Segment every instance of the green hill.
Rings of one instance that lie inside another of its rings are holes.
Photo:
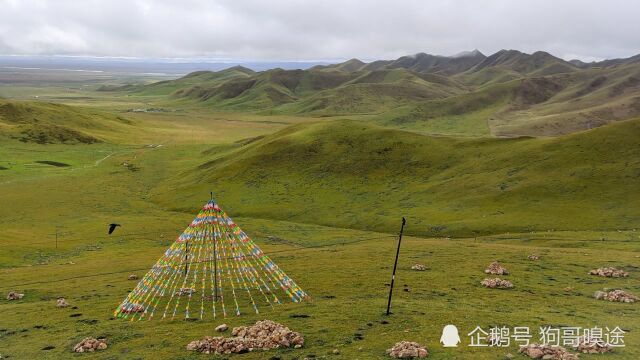
[[[546,52],[539,51],[532,54],[528,54],[515,50],[502,50],[484,59],[471,70],[476,71],[491,67],[494,68],[500,68],[510,70],[522,74],[531,74],[548,75],[556,73],[572,72],[578,70],[575,66]]]
[[[593,130],[551,139],[520,138],[516,139],[460,139],[424,136],[413,133],[383,128],[356,121],[331,121],[297,125],[217,155],[197,168],[182,174],[157,191],[156,199],[170,208],[187,209],[200,194],[214,188],[223,203],[234,204],[232,211],[241,216],[276,219],[379,231],[394,231],[400,214],[407,216],[415,233],[446,236],[469,235],[508,231],[519,232],[571,229],[620,229],[637,227],[640,216],[640,143],[640,118],[607,126]]]
[[[17,139],[24,142],[33,142],[42,144],[53,143],[76,144],[82,143],[88,144],[106,141],[113,141],[132,129],[132,122],[120,116],[96,110],[69,106],[60,104],[31,101],[0,100],[0,136]]]
[[[425,132],[462,135],[486,135],[490,133],[495,136],[505,137],[524,136],[555,136],[593,128],[617,121],[640,116],[640,64],[636,64],[604,69],[593,69],[570,73],[542,76],[519,77],[513,76],[512,80],[493,83],[477,88],[472,91],[447,97],[443,99],[425,101],[414,106],[396,109],[380,117],[381,123],[410,130],[421,130]]]
[[[565,61],[545,52],[528,54],[513,50],[502,50],[487,57],[476,50],[449,57],[421,53],[392,60],[384,60],[367,63],[354,59],[339,64],[315,67],[308,70],[291,70],[275,69],[259,72],[237,67],[217,72],[195,72],[180,79],[122,89],[141,95],[164,95],[168,102],[178,103],[182,106],[202,106],[219,110],[250,111],[258,114],[321,117],[350,116],[401,129],[440,135],[517,137],[522,136],[557,136],[640,116],[640,64],[632,58],[603,63],[608,66],[586,66]]]
[[[245,78],[255,73],[252,70],[241,66],[235,66],[217,72],[211,71],[198,71],[194,72],[175,80],[167,80],[145,85],[127,85],[116,87],[103,86],[98,89],[100,91],[129,91],[137,93],[141,95],[169,95],[178,90],[195,86],[202,87],[222,81],[234,78]]]

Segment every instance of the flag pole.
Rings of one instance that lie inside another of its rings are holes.
[[[404,225],[405,227],[406,221],[404,217],[402,219],[402,223],[401,228],[399,233],[398,244],[395,259],[392,276],[390,286],[386,315],[390,315],[390,309],[391,303],[394,284],[396,270],[397,268],[397,264],[399,256],[400,247],[403,233]]]
[[[218,276],[217,269],[217,251],[216,236],[215,231],[212,232],[213,243],[213,247],[214,269],[214,300],[213,298],[214,303],[217,302],[218,297],[217,293],[218,287],[217,274]],[[214,201],[213,194],[213,192],[210,192],[211,197],[211,201]]]

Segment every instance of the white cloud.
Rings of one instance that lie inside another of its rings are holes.
[[[332,0],[315,1],[287,0],[183,0],[94,0],[72,1],[0,0],[0,54],[45,54],[153,57],[185,57],[200,56],[242,59],[283,60],[332,59],[357,57],[367,59],[392,58],[411,53],[424,52],[447,55],[476,48],[488,54],[503,48],[512,48],[528,52],[544,50],[565,58],[595,59],[630,56],[640,52],[640,22],[636,20],[640,10],[640,2],[619,0],[606,1],[498,0],[419,1],[415,0],[380,1]]]

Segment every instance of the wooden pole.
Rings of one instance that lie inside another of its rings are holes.
[[[402,221],[402,223],[401,228],[399,233],[398,244],[395,258],[392,276],[390,286],[386,315],[390,315],[390,309],[391,303],[394,284],[395,278],[395,274],[396,272],[400,249],[404,226],[405,226],[406,222],[405,218],[403,216]]]

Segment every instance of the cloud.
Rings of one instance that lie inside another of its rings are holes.
[[[614,0],[610,1],[494,0],[423,1],[413,0],[379,1],[330,0],[315,1],[289,0],[185,0],[181,1],[165,0],[73,0],[0,0],[0,54],[119,56],[142,57],[208,57],[253,60],[304,60],[360,58],[366,59],[395,58],[402,55],[420,52],[448,55],[476,48],[486,53],[492,53],[504,47],[529,52],[544,50],[565,58],[597,59],[630,56],[640,52],[640,23],[637,19],[640,3],[633,1]]]

